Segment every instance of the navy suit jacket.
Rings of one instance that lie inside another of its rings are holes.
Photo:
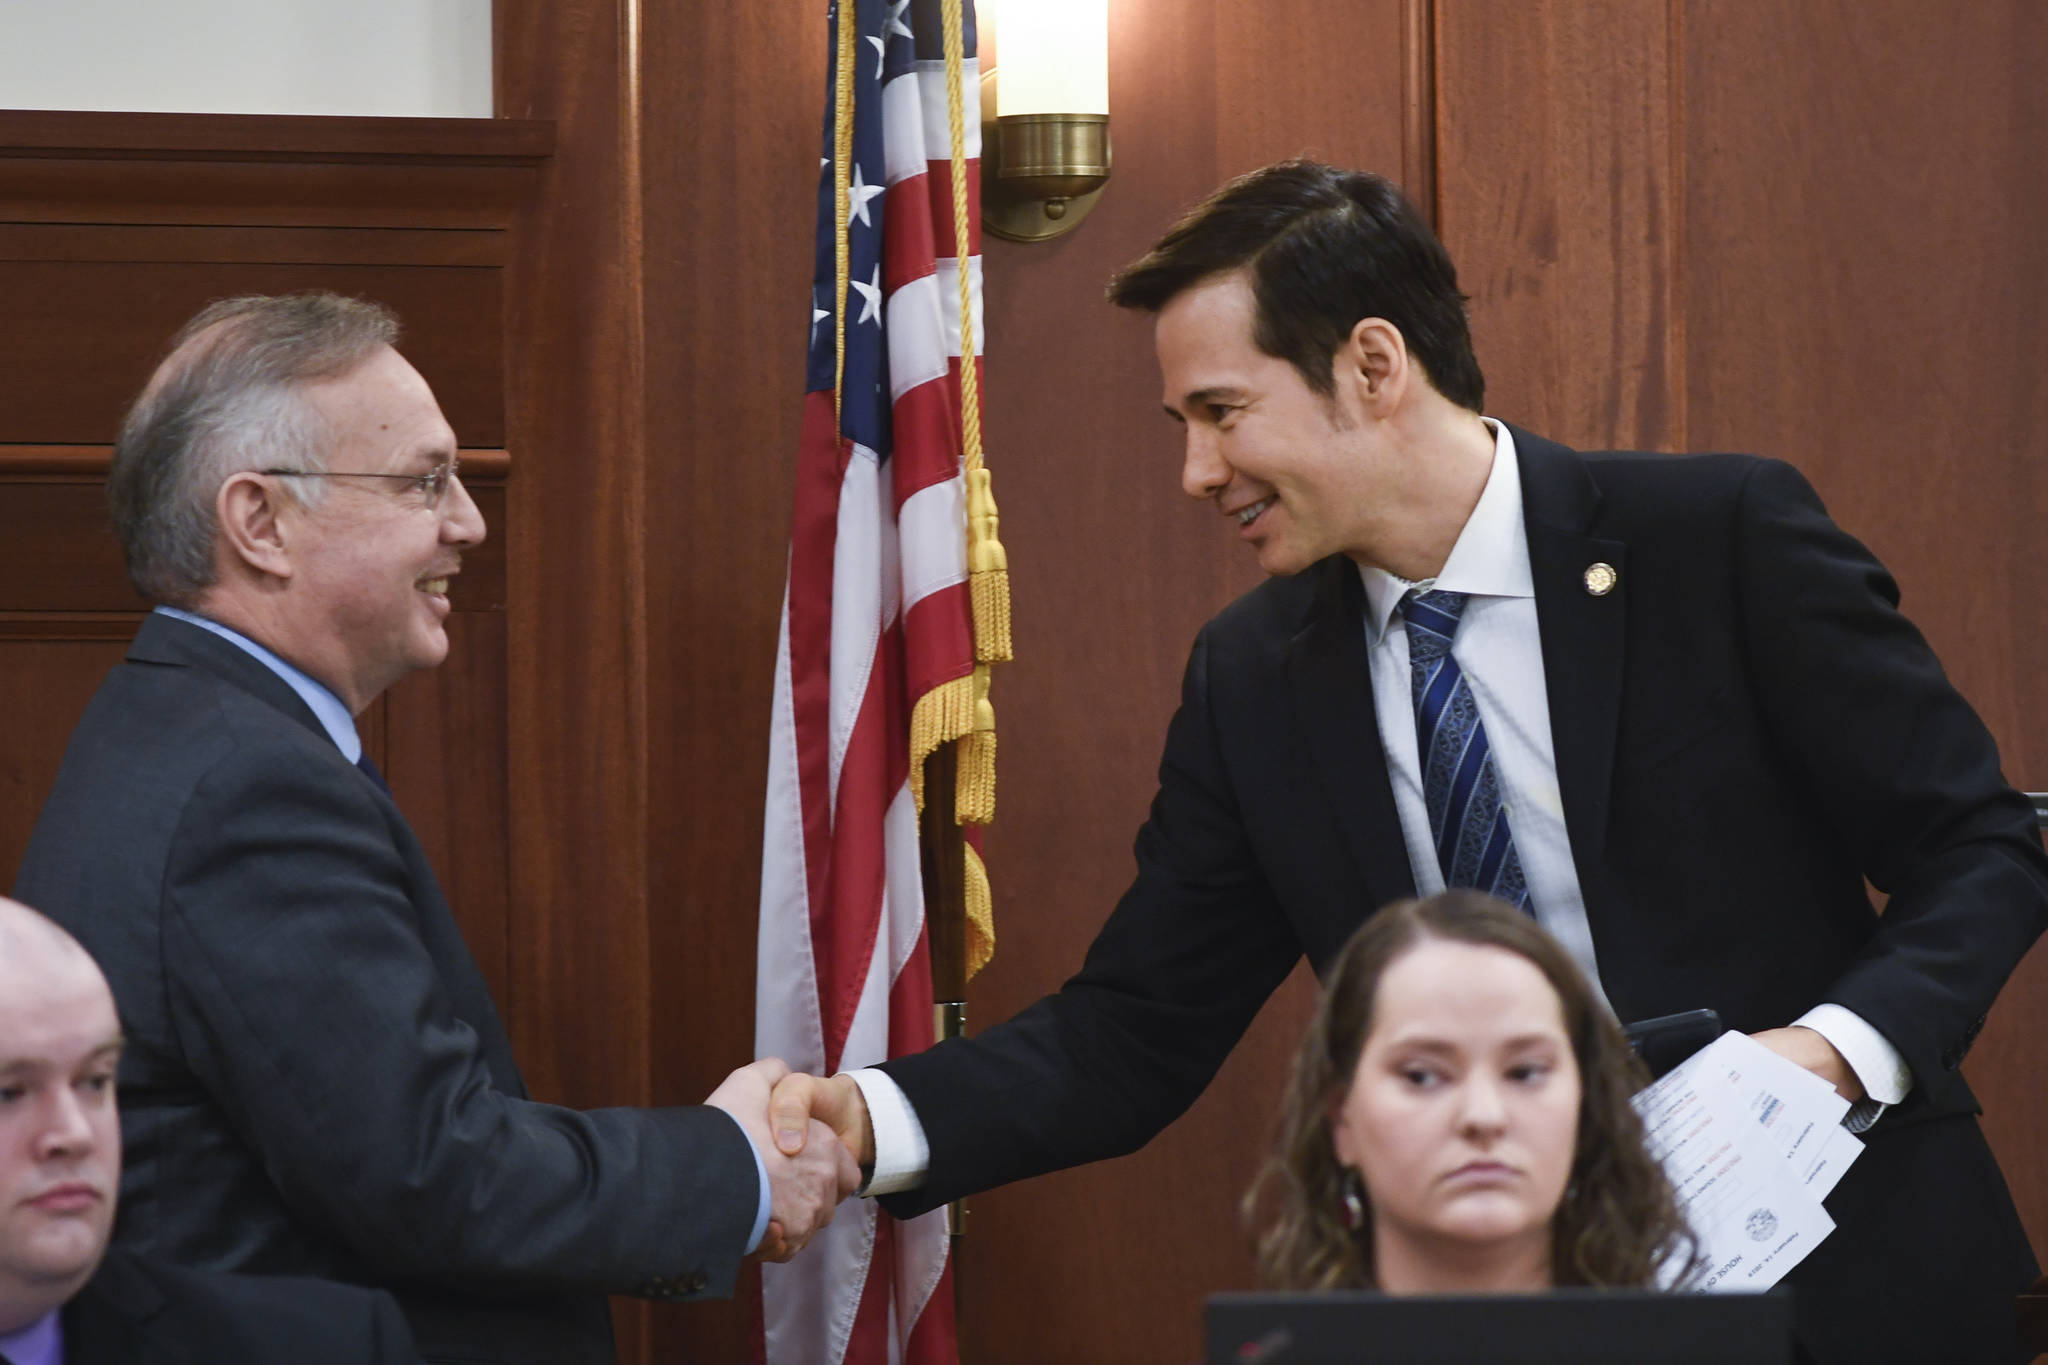
[[[1809,484],[1789,465],[1746,456],[1585,455],[1515,430],[1559,788],[1604,986],[1623,1021],[1706,1006],[1744,1032],[1788,1024],[1821,1000],[1846,1005],[1886,1035],[1915,1073],[1914,1092],[1881,1122],[1864,1157],[1829,1202],[1843,1228],[1803,1268],[1824,1318],[1801,1326],[1820,1359],[1879,1361],[1914,1338],[1900,1316],[1936,1323],[1946,1359],[1997,1359],[2011,1340],[2010,1296],[2026,1285],[2033,1258],[1972,1119],[1976,1104],[1957,1069],[1999,987],[2048,921],[2048,869],[2029,803],[2002,779],[1992,739],[1898,606],[1896,585],[1868,551],[1831,522]],[[931,1143],[930,1180],[887,1204],[904,1215],[995,1184],[1137,1149],[1193,1102],[1269,994],[1305,952],[1320,973],[1373,908],[1415,893],[1377,726],[1414,720],[1375,717],[1356,565],[1338,556],[1247,593],[1197,637],[1161,763],[1159,792],[1136,844],[1137,876],[1072,981],[1004,1026],[885,1065],[913,1103]],[[1985,1354],[1953,1354],[1957,1288],[1929,1281],[1920,1258],[1948,1254],[2005,1299]],[[1851,1322],[1832,1285],[1860,1297],[1899,1290],[1898,1310]],[[1617,571],[1611,593],[1591,595],[1584,572],[1598,562]],[[1922,1238],[1914,1247],[1874,1245],[1893,1228]],[[1876,914],[1865,881],[1889,897]]]
[[[497,1011],[422,851],[390,797],[344,758],[287,683],[235,645],[189,623],[151,615],[80,721],[23,862],[14,894],[62,923],[94,954],[112,985],[128,1042],[119,1077],[126,1160],[116,1242],[184,1264],[236,1271],[319,1276],[392,1289],[426,1357],[542,1364],[613,1360],[606,1291],[672,1298],[731,1294],[758,1204],[758,1173],[747,1139],[727,1114],[706,1107],[577,1111],[529,1101]]]
[[[397,1304],[384,1293],[317,1280],[223,1275],[183,1269],[112,1250],[89,1283],[62,1309],[66,1365],[361,1365],[417,1365],[418,1359]]]

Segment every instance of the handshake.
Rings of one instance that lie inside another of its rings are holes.
[[[791,1071],[781,1059],[765,1058],[733,1071],[704,1102],[730,1114],[746,1132],[767,1172],[770,1191],[770,1222],[755,1252],[769,1261],[787,1261],[833,1218],[837,1205],[864,1184],[862,1166],[873,1167],[874,1145],[866,1104],[856,1083],[843,1074],[829,1079]]]

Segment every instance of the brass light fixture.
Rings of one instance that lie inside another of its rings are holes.
[[[1009,241],[1038,241],[1058,236],[1078,225],[1099,198],[1111,170],[1107,91],[1107,0],[998,0],[997,36],[1002,80],[993,68],[982,76],[982,195],[984,230]]]

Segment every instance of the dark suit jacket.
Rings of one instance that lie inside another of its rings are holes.
[[[1821,1000],[1844,1004],[1888,1036],[1915,1073],[1915,1092],[1886,1118],[1829,1204],[1843,1228],[1797,1273],[1867,1299],[1896,1290],[1895,1312],[1829,1313],[1801,1328],[1822,1359],[1891,1360],[1914,1320],[1939,1324],[1953,1346],[1955,1277],[1980,1279],[2005,1296],[1997,1331],[2010,1341],[2010,1295],[2025,1284],[2032,1258],[1973,1121],[1975,1103],[1956,1070],[1993,997],[2048,916],[2048,869],[2028,802],[2002,780],[1993,741],[1897,606],[1895,584],[1864,548],[1832,524],[1807,482],[1786,464],[1740,456],[1583,455],[1515,431],[1560,790],[1603,982],[1624,1021],[1704,1006],[1745,1032],[1787,1024]],[[888,1205],[904,1215],[984,1187],[1138,1148],[1193,1101],[1268,995],[1303,953],[1322,971],[1371,909],[1414,892],[1377,727],[1414,718],[1374,716],[1357,568],[1341,556],[1257,588],[1214,619],[1197,638],[1162,760],[1159,792],[1136,846],[1138,877],[1062,991],[978,1038],[886,1064],[917,1110],[931,1143],[931,1179]],[[1591,596],[1582,576],[1597,561],[1618,571],[1611,594]],[[1890,897],[1881,919],[1866,894],[1865,878]],[[1923,1270],[1948,1255],[1956,1276]],[[1918,1244],[1878,1245],[1907,1232]]]
[[[725,1113],[705,1108],[575,1111],[528,1101],[498,1014],[421,850],[390,798],[343,757],[290,687],[240,648],[190,624],[152,615],[82,717],[22,865],[14,894],[63,923],[95,955],[111,982],[129,1042],[120,1075],[126,1160],[118,1243],[206,1268],[319,1276],[393,1289],[426,1356],[485,1361],[612,1361],[606,1291],[677,1297],[730,1294],[757,1208],[758,1173],[746,1138]]]
[[[319,1280],[222,1275],[183,1269],[112,1250],[92,1280],[62,1309],[66,1365],[357,1365],[415,1365],[418,1360],[398,1306],[384,1293]]]

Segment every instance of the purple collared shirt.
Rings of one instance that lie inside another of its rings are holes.
[[[20,1331],[0,1337],[0,1357],[15,1365],[64,1365],[63,1340],[59,1310],[53,1310]]]

